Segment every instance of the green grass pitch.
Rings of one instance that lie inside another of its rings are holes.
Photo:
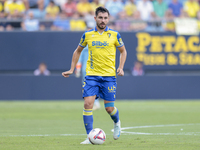
[[[82,115],[83,101],[0,101],[0,150],[200,150],[200,100],[192,101],[186,100],[170,101],[133,101],[117,100],[115,106],[120,110],[120,118],[122,125],[122,132],[121,137],[117,140],[113,140],[112,134],[113,124],[109,116],[104,109],[103,102],[101,100],[101,109],[93,112],[94,118],[94,128],[98,127],[104,130],[107,137],[105,143],[102,145],[79,145],[86,138],[85,131],[83,124]]]

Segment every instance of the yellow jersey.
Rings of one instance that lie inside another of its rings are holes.
[[[46,9],[46,13],[51,15],[52,16],[56,17],[59,12],[59,7],[55,5],[56,6],[50,7],[52,6],[47,6]]]
[[[77,11],[80,13],[88,13],[93,10],[92,9],[90,2],[89,4],[89,2],[85,3],[79,2],[77,5]]]
[[[4,9],[6,13],[14,14],[14,13],[16,10],[21,13],[24,13],[25,11],[25,6],[23,2],[21,1],[14,2],[10,1],[6,1],[4,4]]]
[[[84,31],[86,29],[86,25],[84,21],[80,19],[76,20],[77,19],[71,19],[70,22],[70,30],[73,31]]]
[[[82,37],[78,46],[85,47],[88,45],[88,57],[86,69],[86,75],[91,76],[116,76],[115,62],[116,54],[116,47],[120,47],[124,45],[121,37],[119,33],[118,32],[107,27],[104,29],[103,33],[99,33],[96,27],[94,27],[96,28],[85,32]]]
[[[185,4],[185,6],[184,6],[187,13],[188,13],[189,17],[196,17],[197,16],[197,12],[198,12],[200,8],[199,9],[199,4],[198,3],[194,1],[194,2],[187,1]]]

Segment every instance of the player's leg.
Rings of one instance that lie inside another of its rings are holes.
[[[87,135],[89,134],[89,133],[93,128],[93,114],[92,112],[93,106],[95,99],[96,95],[92,96],[86,97],[84,97],[84,104],[83,115],[83,119]]]
[[[97,85],[98,83],[94,80],[91,79],[91,77],[86,77],[84,82],[83,85],[83,91],[84,103],[83,116],[83,120],[85,127],[87,135],[89,134],[89,133],[93,128],[93,115],[92,111],[94,102],[96,97],[97,94],[98,96],[99,91],[99,87]],[[88,137],[85,141],[81,142],[81,144],[90,144],[89,139],[88,141]]]
[[[93,116],[92,109],[93,111],[93,106],[95,99],[96,95],[94,96],[84,97],[84,104],[83,115],[83,119],[85,128],[87,135],[87,137],[89,137],[88,136],[90,132],[93,128]],[[85,138],[87,139],[79,144],[91,144],[88,138],[87,138]]]
[[[119,138],[121,131],[121,126],[119,118],[119,113],[118,109],[114,106],[116,91],[117,84],[116,83],[116,78],[114,77],[107,77],[103,79],[105,80],[103,81],[106,81],[101,84],[100,95],[100,97],[104,99],[104,105],[107,112],[110,116],[114,123],[114,132],[113,137],[115,140]]]
[[[119,120],[119,113],[118,109],[114,106],[114,102],[112,101],[108,101],[104,100],[104,105],[107,112],[110,116],[113,121],[113,122],[117,123]]]
[[[114,101],[108,101],[104,100],[104,105],[107,112],[110,116],[114,123],[114,130],[113,137],[116,141],[120,136],[121,132],[121,123],[119,119],[119,111],[114,105]]]
[[[96,98],[93,106],[93,110],[101,109],[100,108],[101,106],[100,105],[99,98],[97,98],[97,100]],[[83,70],[87,69],[86,68],[82,68],[82,79],[82,83],[84,83],[86,74],[85,70],[84,72]]]

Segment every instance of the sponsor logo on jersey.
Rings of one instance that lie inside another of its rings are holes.
[[[107,41],[102,41],[104,42],[98,41],[92,41],[92,46],[97,46],[95,47],[102,46],[109,46],[109,42],[108,44]]]

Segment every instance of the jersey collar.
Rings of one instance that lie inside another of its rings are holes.
[[[105,30],[103,31],[108,31],[110,29],[106,26]],[[95,26],[95,31],[98,31],[96,27]]]

